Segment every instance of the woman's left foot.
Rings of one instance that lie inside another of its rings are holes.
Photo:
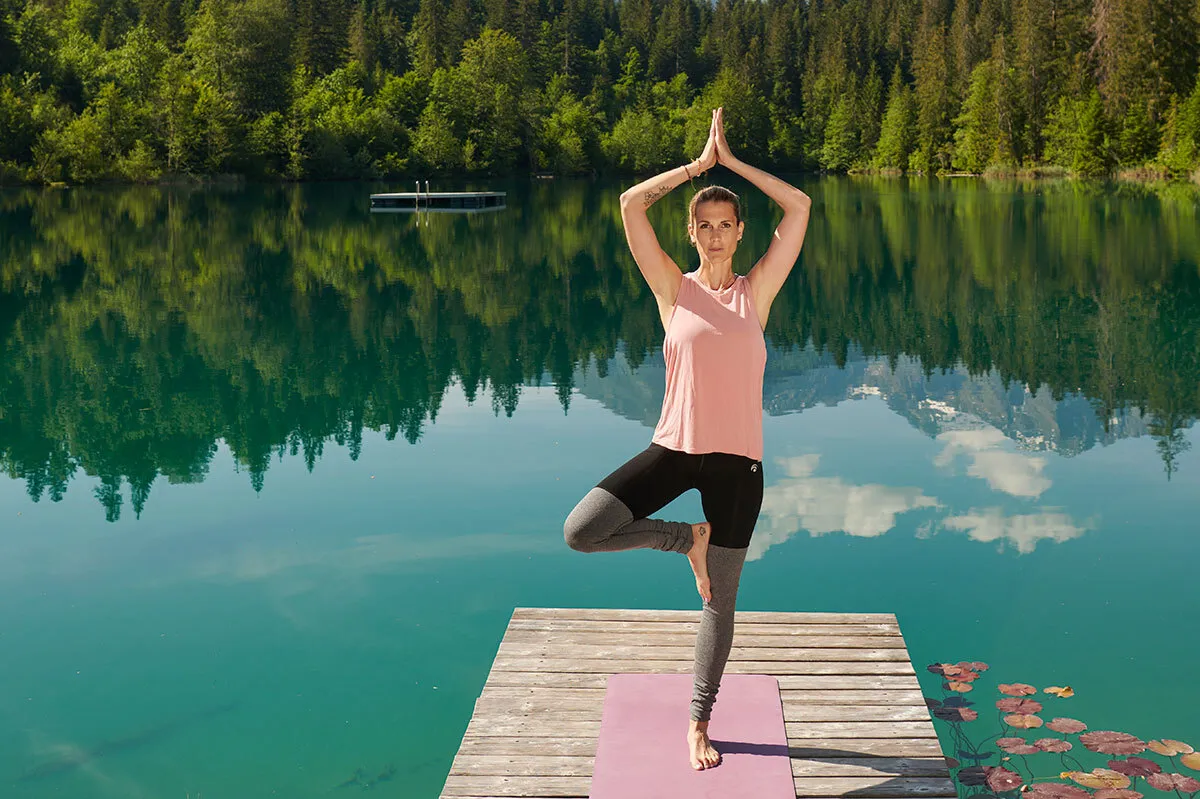
[[[695,576],[698,593],[705,602],[711,601],[711,585],[707,568],[707,554],[711,530],[711,525],[707,522],[692,524],[693,543],[687,554],[690,563]]]
[[[720,763],[720,756],[713,746],[707,734],[707,722],[701,730],[694,721],[689,729],[688,738],[690,753],[690,761],[693,769],[700,770],[714,767]]]

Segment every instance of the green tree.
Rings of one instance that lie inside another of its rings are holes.
[[[960,114],[955,119],[955,147],[952,165],[955,169],[981,173],[996,160],[1000,130],[995,101],[996,90],[995,67],[991,60],[985,60],[976,66],[972,72],[967,95]]]
[[[915,110],[911,89],[903,82],[899,66],[897,66],[890,82],[888,99],[878,142],[872,164],[876,169],[899,170],[905,169],[908,165],[915,138]]]

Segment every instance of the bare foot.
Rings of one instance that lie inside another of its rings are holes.
[[[695,576],[697,588],[700,595],[705,602],[711,601],[711,585],[707,568],[707,554],[711,530],[711,525],[707,522],[692,524],[693,543],[687,554],[688,558]]]
[[[700,722],[692,721],[689,726],[688,739],[692,769],[701,770],[714,767],[720,763],[720,756],[713,746],[707,734],[708,722]]]

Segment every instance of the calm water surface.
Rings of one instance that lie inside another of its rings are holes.
[[[374,781],[374,796],[436,797],[514,606],[697,608],[686,561],[651,551],[587,557],[564,548],[560,522],[583,492],[648,442],[664,390],[660,322],[622,240],[615,183],[512,184],[506,212],[475,216],[367,214],[368,185],[205,190],[86,190],[0,193],[0,796],[8,798],[337,796]],[[1101,729],[1200,743],[1194,668],[1200,654],[1196,566],[1200,551],[1200,463],[1193,420],[1200,414],[1200,219],[1195,192],[1016,184],[867,182],[823,178],[802,183],[817,202],[803,256],[770,315],[765,391],[766,495],[742,585],[741,609],[896,612],[925,686],[941,695],[925,663],[966,659],[990,663],[989,681],[1071,686],[1077,694],[1046,708]],[[775,217],[763,198],[750,192],[741,272],[766,247]],[[687,261],[682,193],[654,207],[665,248]],[[664,513],[698,520],[699,497],[687,495]]]

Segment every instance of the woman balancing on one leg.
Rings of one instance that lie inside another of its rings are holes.
[[[586,495],[565,521],[566,542],[577,551],[592,552],[650,548],[687,554],[704,605],[695,649],[694,684],[688,739],[693,769],[709,768],[720,762],[708,736],[709,719],[732,643],[736,595],[742,566],[763,498],[762,441],[762,391],[766,352],[763,330],[772,303],[799,255],[809,218],[811,198],[784,181],[740,161],[731,153],[724,134],[722,109],[715,110],[707,143],[699,159],[636,185],[621,195],[622,217],[630,249],[657,302],[665,330],[666,390],[661,416],[649,447],[612,473]],[[688,234],[699,255],[699,268],[685,275],[663,250],[647,217],[647,208],[675,187],[720,163],[751,182],[782,207],[784,215],[766,252],[745,277],[734,274],[732,262],[744,229],[736,194],[712,185],[694,194],[690,204]],[[647,518],[686,491],[698,488],[706,521],[694,524]]]

